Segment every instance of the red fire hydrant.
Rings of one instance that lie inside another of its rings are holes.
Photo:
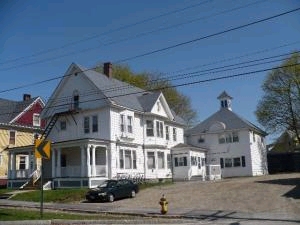
[[[159,202],[159,203],[161,206],[161,214],[166,214],[168,211],[168,203],[166,199],[164,194],[163,194]]]

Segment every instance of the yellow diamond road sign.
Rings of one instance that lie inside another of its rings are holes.
[[[47,141],[43,139],[36,139],[35,142],[35,157],[38,158],[50,159],[50,141]]]

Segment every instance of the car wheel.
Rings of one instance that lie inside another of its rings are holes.
[[[108,200],[109,202],[113,202],[114,201],[114,197],[113,194],[109,194],[108,196]]]
[[[137,191],[133,190],[132,189],[130,197],[132,198],[136,197],[136,192]]]

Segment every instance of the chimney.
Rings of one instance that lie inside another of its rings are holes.
[[[31,95],[29,94],[23,94],[23,101],[27,101],[31,99]]]
[[[112,78],[112,63],[110,62],[106,62],[105,64],[104,62],[103,71],[103,72],[108,78]]]

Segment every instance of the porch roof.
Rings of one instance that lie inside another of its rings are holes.
[[[182,150],[182,149],[195,151],[202,152],[208,152],[209,150],[209,149],[201,147],[194,146],[189,144],[181,143],[179,144],[178,144],[170,149],[173,150]]]

